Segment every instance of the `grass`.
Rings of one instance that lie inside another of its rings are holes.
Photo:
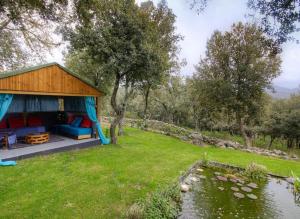
[[[112,145],[62,153],[20,161],[16,167],[0,168],[0,218],[120,218],[125,210],[137,200],[146,197],[147,193],[155,191],[158,187],[164,187],[177,180],[179,175],[206,153],[208,158],[217,161],[245,167],[252,162],[264,165],[273,173],[283,175],[289,175],[292,170],[296,175],[300,175],[300,162],[283,160],[237,151],[208,147],[201,147],[192,145],[173,138],[139,130],[128,128],[125,136],[121,137],[118,145]]]

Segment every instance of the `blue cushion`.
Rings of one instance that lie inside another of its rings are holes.
[[[73,127],[73,126],[65,124],[61,124],[63,125],[58,125],[57,127],[58,131],[63,133],[75,136],[77,136],[91,134],[92,134],[92,128]]]
[[[81,117],[74,117],[76,118],[72,121],[71,126],[75,127],[79,127],[81,122],[83,118]]]
[[[31,133],[45,132],[46,130],[44,126],[38,126],[36,127],[26,127],[15,129],[15,134],[16,132],[17,137],[23,137]]]

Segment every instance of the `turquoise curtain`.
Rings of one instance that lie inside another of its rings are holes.
[[[2,120],[6,113],[12,101],[13,97],[13,95],[11,94],[0,94],[0,121]]]
[[[95,102],[94,97],[85,97],[85,105],[88,117],[92,121],[96,124],[97,132],[98,130],[99,137],[101,141],[101,143],[105,145],[110,143],[110,139],[106,138],[104,134],[103,133],[100,122],[98,121],[96,113]]]

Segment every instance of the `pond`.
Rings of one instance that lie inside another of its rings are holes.
[[[283,179],[271,177],[262,182],[250,180],[240,175],[234,174],[229,170],[213,167],[205,168],[201,168],[191,172],[189,176],[185,179],[184,184],[187,184],[190,188],[189,192],[182,193],[183,202],[182,205],[182,211],[179,217],[180,219],[207,218],[211,218],[215,219],[220,218],[267,218],[277,218],[300,219],[300,203],[295,197],[292,191],[292,185]]]

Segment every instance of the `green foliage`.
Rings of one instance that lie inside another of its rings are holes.
[[[281,61],[277,52],[277,47],[272,39],[267,38],[259,28],[252,24],[247,24],[237,23],[232,26],[231,30],[223,33],[216,30],[207,44],[206,58],[201,59],[197,68],[197,72],[194,76],[194,80],[199,80],[201,85],[201,91],[206,95],[206,99],[213,105],[215,110],[219,112],[224,112],[230,117],[235,120],[239,127],[241,133],[245,139],[247,147],[251,144],[245,129],[245,125],[253,122],[262,110],[264,102],[264,90],[270,86],[273,79],[280,74],[280,65]]]
[[[265,166],[257,164],[253,162],[246,167],[244,174],[249,177],[256,180],[262,180],[266,179],[268,172],[267,173],[267,168]]]
[[[180,190],[177,184],[176,184],[166,188],[168,189],[159,190],[151,194],[147,199],[134,204],[130,207],[125,216],[130,219],[138,219],[142,218],[147,219],[155,219],[159,218],[172,219],[176,219],[180,210],[180,205],[181,201]]]
[[[207,152],[204,152],[202,156],[201,161],[204,166],[207,166],[209,163],[208,155]]]
[[[55,22],[63,20],[65,13],[64,9],[67,4],[68,0],[57,0],[53,1],[39,0],[1,0],[0,5],[0,43],[1,47],[0,52],[0,70],[13,70],[24,66],[32,61],[43,60],[43,54],[41,54],[58,43],[52,37],[54,30],[53,22]]]
[[[265,32],[276,39],[278,43],[283,43],[288,40],[292,39],[291,34],[298,31],[297,27],[300,21],[300,14],[299,10],[300,6],[300,1],[298,0],[289,1],[283,0],[270,1],[266,0],[248,0],[248,6],[252,9],[256,10],[260,15],[260,22],[262,27]]]
[[[292,176],[294,180],[293,187],[294,185],[294,193],[296,194],[300,194],[300,177],[298,177],[295,175],[293,171],[291,171]]]
[[[114,144],[118,141],[115,132],[116,126],[120,124],[125,114],[128,103],[138,88],[144,88],[145,84],[147,94],[150,87],[159,84],[163,77],[172,66],[175,45],[179,39],[175,33],[175,16],[167,6],[165,2],[160,3],[157,8],[150,2],[141,5],[141,7],[133,0],[111,0],[107,1],[101,0],[91,4],[81,0],[75,4],[78,19],[75,28],[69,25],[61,31],[66,39],[70,41],[69,53],[74,54],[80,54],[84,53],[84,56],[90,58],[90,63],[93,65],[91,69],[97,71],[89,71],[93,76],[98,82],[99,78],[110,83],[112,81],[113,89],[111,93],[111,106],[114,112],[115,116],[110,129],[112,143]],[[119,89],[121,85],[125,91],[120,96]]]
[[[287,147],[290,148],[297,146],[299,147],[300,131],[300,95],[292,95],[289,99],[283,100],[274,101],[271,105],[271,109],[268,116],[265,121],[261,131],[263,135],[264,134],[269,135],[272,137],[270,144],[270,147],[272,143],[272,139],[279,138],[284,138],[287,142]]]

